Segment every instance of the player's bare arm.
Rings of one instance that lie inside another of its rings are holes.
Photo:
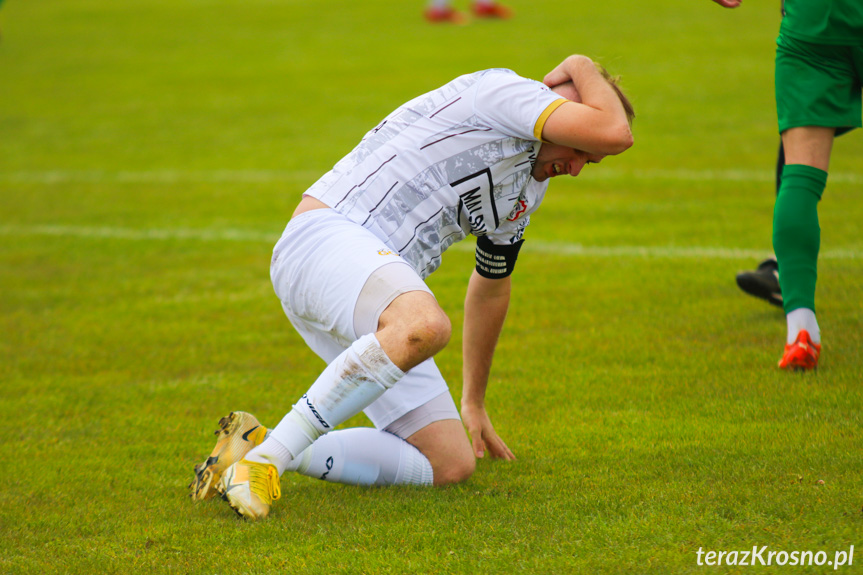
[[[471,438],[472,447],[476,457],[483,457],[487,450],[493,458],[513,460],[515,456],[495,431],[485,408],[485,395],[494,352],[507,313],[510,297],[511,281],[509,276],[499,279],[491,279],[483,277],[474,271],[469,282],[464,309],[463,356],[463,391],[461,403],[461,412],[464,423]]]
[[[542,130],[542,140],[594,154],[616,155],[631,147],[633,140],[629,118],[618,93],[596,67],[592,60],[585,56],[575,55],[569,57],[545,76],[543,82],[548,86],[552,87],[572,81],[582,103],[571,101],[560,106],[549,116]]]

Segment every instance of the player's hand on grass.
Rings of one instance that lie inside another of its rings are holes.
[[[482,458],[487,450],[492,458],[499,458],[507,460],[514,460],[515,456],[502,439],[497,435],[486,411],[483,407],[462,406],[462,418],[470,437],[474,454],[478,458]]]

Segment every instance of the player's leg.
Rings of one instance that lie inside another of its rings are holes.
[[[415,291],[399,296],[394,302],[411,299],[414,321],[404,320],[392,321],[389,328],[382,332],[382,339],[388,342],[388,347],[384,348],[374,333],[364,335],[333,360],[260,446],[249,452],[245,459],[226,471],[222,483],[232,506],[243,516],[256,519],[267,515],[273,499],[273,484],[294,458],[323,436],[370,405],[403,378],[405,371],[389,357],[394,355],[406,370],[426,356],[436,353],[448,339],[449,333],[432,326],[428,318],[434,314],[427,299],[416,297]],[[265,469],[270,474],[260,480],[271,486],[271,494],[253,497],[253,478],[251,472],[257,468],[262,474]],[[405,451],[408,446],[399,446],[400,456],[416,459],[415,454]],[[242,491],[233,499],[228,491],[234,485],[239,485]],[[230,474],[235,466],[240,475],[235,478]]]
[[[467,17],[461,12],[455,9],[452,5],[451,0],[429,0],[424,15],[427,20],[434,23],[447,22],[457,24],[463,24],[467,23]]]
[[[775,172],[775,194],[778,195],[781,186],[782,176],[782,172],[786,163],[784,147],[780,137],[780,142],[777,157]]]
[[[417,448],[395,435],[370,427],[357,427],[333,431],[321,437],[305,450],[286,467],[286,471],[293,471],[312,478],[343,484],[365,486],[381,486],[406,484],[431,485],[434,477],[433,470],[428,460]]]
[[[771,257],[760,262],[756,269],[739,272],[736,277],[736,281],[741,290],[750,295],[762,299],[775,306],[782,307],[783,302],[778,272],[778,264],[775,257]],[[781,184],[781,176],[785,163],[784,149],[781,140],[780,141],[776,164],[775,193],[778,195]]]
[[[434,473],[434,484],[439,485],[466,480],[472,473],[474,468],[474,458],[457,409],[444,380],[434,361],[430,358],[409,371],[400,382],[364,411],[376,427],[405,440],[416,447],[430,463]],[[393,264],[378,269],[370,278],[359,297],[354,320],[357,335],[372,330],[376,326],[380,335],[411,310],[399,308],[409,300],[397,299],[390,304],[383,296],[387,293],[400,293],[412,290],[419,295],[428,288],[410,267]]]
[[[463,425],[460,419],[448,419],[434,422],[408,437],[407,441],[413,445],[428,459],[434,472],[434,485],[443,485],[465,481],[474,473],[476,462]]]
[[[449,320],[428,292],[411,291],[397,296],[380,317],[381,328],[376,333],[363,335],[332,361],[261,446],[252,451],[247,458],[253,461],[267,461],[275,465],[280,475],[294,456],[299,454],[320,437],[369,406],[402,379],[407,371],[433,356],[445,346],[450,334]]]
[[[409,370],[396,386],[367,408],[366,412],[378,428],[356,428],[333,431],[322,436],[287,465],[286,469],[329,481],[358,485],[427,484],[440,484],[465,479],[472,471],[473,461],[459,416],[442,376],[431,358]],[[408,265],[394,262],[379,268],[372,273],[358,296],[353,318],[355,334],[359,335],[375,332],[385,347],[389,349],[406,318],[417,308],[411,297],[399,298],[400,294],[432,297],[424,283]]]
[[[786,168],[791,165],[806,165],[828,173],[831,153],[836,129],[832,127],[805,126],[787,129],[782,135],[783,145],[786,150],[786,161],[781,182],[787,178]]]
[[[357,428],[333,431],[321,437],[285,468],[302,474],[335,482],[365,485],[385,485],[406,483],[441,484],[465,479],[472,471],[472,458],[458,412],[443,378],[432,359],[409,370],[394,388],[389,390],[365,410],[377,428]],[[410,298],[398,298],[399,294],[420,294],[432,297],[427,287],[411,268],[405,264],[393,263],[378,268],[367,280],[358,298],[354,314],[354,332],[359,335],[376,331],[382,342],[389,342],[404,319],[415,307]],[[434,441],[423,438],[429,434],[434,435]]]
[[[401,484],[442,485],[466,480],[473,472],[475,464],[463,426],[449,392],[445,392],[398,418],[384,430],[373,428],[352,428],[333,431],[321,437],[288,465],[287,470],[326,481],[357,485],[396,485]]]
[[[445,347],[451,335],[451,322],[432,294],[424,291],[412,291],[398,296],[392,302],[380,316],[379,329],[374,335],[379,342],[382,350],[401,371],[406,372],[432,357]]]
[[[449,320],[421,281],[422,290],[397,293],[381,315],[378,331],[357,337],[353,319],[356,303],[363,286],[374,270],[393,262],[404,262],[370,233],[330,210],[315,210],[293,218],[274,253],[272,272],[274,286],[290,319],[313,349],[330,363],[264,442],[224,473],[220,491],[239,514],[254,519],[265,517],[278,493],[278,477],[291,461],[319,438],[370,405],[401,379],[405,372],[437,353],[448,341],[450,333]],[[347,347],[337,355],[331,350],[341,346]],[[330,342],[319,351],[316,347],[320,342]]]
[[[820,346],[820,330],[815,314],[815,290],[817,278],[817,262],[820,245],[820,229],[817,206],[825,187],[835,129],[819,127],[796,127],[783,132],[787,163],[783,171],[782,183],[774,210],[773,240],[783,287],[784,306],[787,320],[787,345],[792,347],[780,363],[780,367],[812,368],[817,362],[817,354],[810,351],[811,345]],[[803,338],[796,349],[794,343]]]
[[[833,139],[838,127],[843,131],[861,123],[861,100],[859,71],[855,70],[854,48],[820,45],[797,40],[781,35],[777,40],[776,65],[776,92],[777,112],[786,161],[774,210],[774,250],[777,257],[788,326],[786,350],[779,367],[791,369],[811,369],[816,367],[820,353],[820,329],[815,318],[815,292],[820,235],[817,206],[825,188]]]
[[[473,0],[471,8],[473,13],[477,18],[506,19],[512,17],[513,13],[512,9],[499,3],[495,0]]]
[[[285,470],[322,480],[352,485],[379,486],[408,484],[421,485],[441,485],[467,480],[474,470],[475,462],[456,407],[450,393],[446,391],[395,420],[383,430],[365,427],[336,430],[322,436],[286,465]],[[250,413],[234,412],[221,419],[216,448],[204,464],[196,466],[196,478],[190,486],[193,500],[208,499],[216,494],[215,486],[220,480],[222,471],[243,458],[254,447],[262,442],[269,433]],[[433,364],[423,367],[424,372],[431,369],[442,379]],[[384,412],[392,411],[384,405]],[[413,377],[410,371],[405,377]]]

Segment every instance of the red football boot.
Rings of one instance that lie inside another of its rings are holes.
[[[445,22],[460,25],[467,23],[467,17],[462,13],[450,7],[440,8],[436,8],[432,7],[427,9],[424,14],[427,21],[434,23],[441,23]]]
[[[794,343],[790,344],[786,344],[783,357],[777,365],[782,369],[798,371],[816,370],[820,355],[821,345],[813,343],[807,331],[801,329]]]
[[[474,2],[472,5],[472,12],[477,18],[500,19],[507,19],[512,17],[513,13],[512,9],[495,2],[487,3]]]

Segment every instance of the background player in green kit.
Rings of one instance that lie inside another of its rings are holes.
[[[815,292],[820,235],[817,206],[826,184],[833,138],[861,125],[861,79],[863,75],[863,3],[859,0],[787,0],[784,5],[785,14],[777,41],[775,85],[778,120],[786,161],[774,210],[773,243],[778,262],[788,329],[785,350],[778,367],[785,369],[809,370],[817,367],[821,349],[821,336],[815,313]],[[742,0],[713,0],[719,4],[731,8],[739,6]]]

